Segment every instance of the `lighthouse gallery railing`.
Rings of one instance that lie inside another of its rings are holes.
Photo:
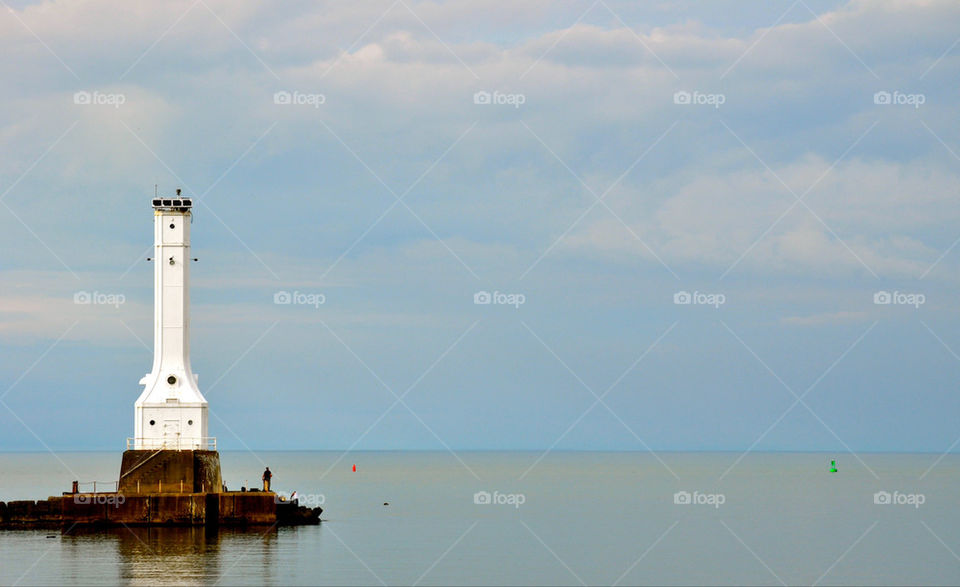
[[[128,438],[126,440],[126,446],[127,450],[156,450],[160,449],[175,450],[217,450],[216,437],[150,438]]]

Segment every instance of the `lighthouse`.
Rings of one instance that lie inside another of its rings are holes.
[[[147,259],[154,263],[154,353],[152,369],[138,382],[144,387],[134,405],[134,436],[127,439],[127,449],[123,455],[117,490],[125,495],[151,495],[172,492],[206,494],[220,492],[222,488],[221,469],[215,439],[208,436],[208,403],[199,390],[197,375],[193,373],[190,362],[189,269],[191,258],[190,232],[192,220],[192,199],[181,195],[179,188],[174,197],[152,199],[154,244],[153,255]]]
[[[230,491],[224,483],[215,439],[208,437],[208,404],[198,388],[198,377],[192,372],[189,355],[189,291],[190,237],[192,200],[177,189],[175,197],[152,199],[154,223],[154,254],[148,259],[154,263],[154,357],[151,371],[140,380],[143,390],[135,404],[134,437],[128,438],[115,491],[98,492],[93,481],[93,493],[80,491],[85,484],[75,479],[71,491],[42,502],[0,502],[0,529],[47,528],[58,521],[67,533],[77,526],[114,527],[165,525],[204,526],[265,526],[319,524],[322,508],[301,507],[297,500],[286,500],[268,490],[246,489]]]
[[[181,196],[181,190],[177,189],[175,198],[153,198],[154,224],[154,253],[151,259],[154,265],[154,353],[152,370],[139,381],[144,388],[135,403],[134,437],[128,440],[128,450],[216,450],[215,439],[208,437],[208,404],[199,389],[198,376],[192,372],[190,360],[189,267],[191,260],[190,236],[192,199]]]

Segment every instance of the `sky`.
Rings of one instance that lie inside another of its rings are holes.
[[[0,24],[0,450],[121,450],[133,430],[133,404],[152,362],[152,196],[182,190],[193,197],[192,365],[211,409],[210,430],[223,450],[765,450],[950,452],[959,444],[960,317],[956,309],[960,255],[959,3],[948,1],[625,2],[616,0],[285,2],[190,0],[158,3],[7,1]]]

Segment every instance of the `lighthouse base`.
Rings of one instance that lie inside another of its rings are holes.
[[[144,493],[217,493],[223,490],[219,455],[217,451],[199,450],[126,450],[123,455],[118,487],[118,492],[128,496]]]

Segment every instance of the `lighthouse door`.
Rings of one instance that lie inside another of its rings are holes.
[[[180,432],[179,420],[165,420],[163,427],[163,446],[166,448],[178,448]]]

